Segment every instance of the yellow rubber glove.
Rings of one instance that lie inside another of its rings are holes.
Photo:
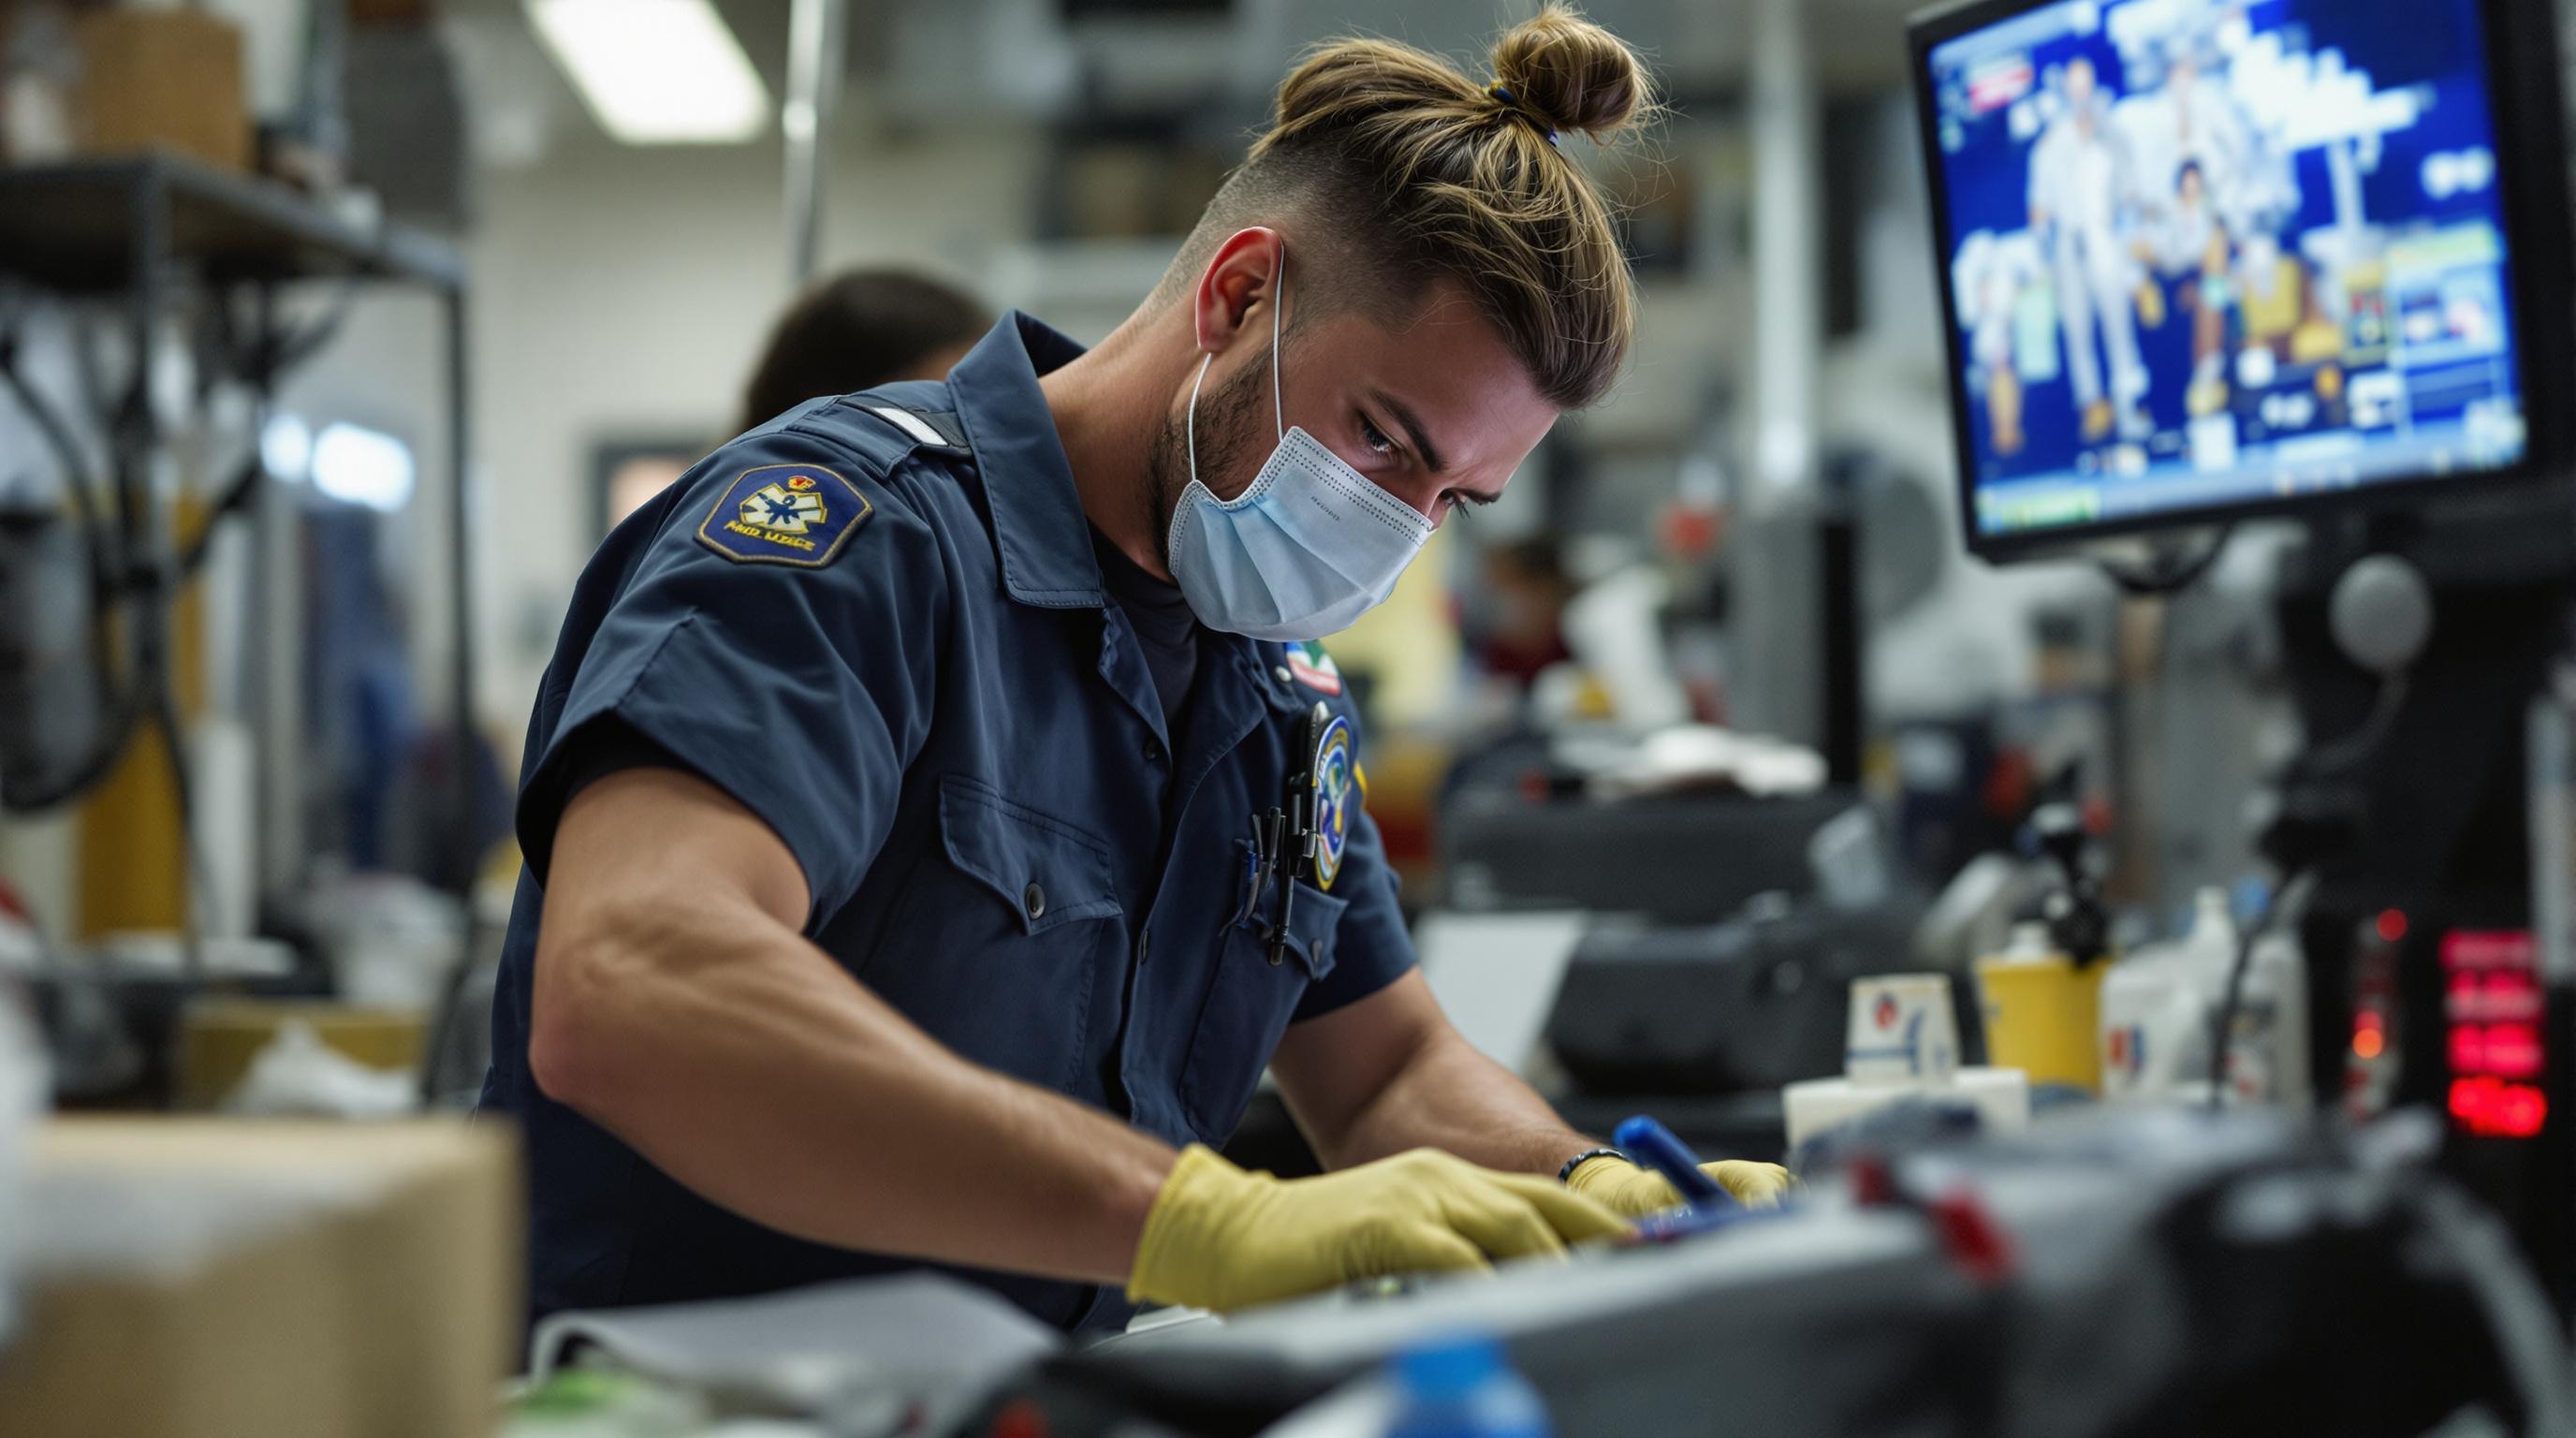
[[[1542,1177],[1492,1172],[1440,1151],[1417,1150],[1331,1174],[1288,1181],[1238,1168],[1203,1146],[1186,1148],[1149,1212],[1128,1285],[1130,1298],[1227,1311],[1324,1290],[1358,1279],[1429,1271],[1485,1268],[1494,1260],[1561,1254],[1568,1244],[1623,1236],[1631,1226],[1617,1214]]]
[[[1586,1160],[1568,1176],[1566,1186],[1625,1216],[1639,1218],[1677,1207],[1682,1201],[1671,1183],[1662,1176],[1611,1154]],[[1775,1164],[1736,1160],[1724,1160],[1702,1165],[1702,1171],[1747,1209],[1776,1208],[1784,1191],[1796,1182],[1784,1167]]]

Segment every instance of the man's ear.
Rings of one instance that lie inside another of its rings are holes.
[[[1264,331],[1270,327],[1266,305],[1278,302],[1273,281],[1280,273],[1284,239],[1276,229],[1252,226],[1230,235],[1213,254],[1193,293],[1196,344],[1204,353],[1215,354],[1227,348],[1256,316]]]

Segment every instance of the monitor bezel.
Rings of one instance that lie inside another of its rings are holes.
[[[2491,493],[2502,488],[2541,489],[2566,482],[2570,418],[2566,407],[2542,402],[2549,394],[2576,396],[2576,270],[2570,251],[2571,222],[2555,16],[2547,0],[2478,0],[2486,35],[2507,243],[2512,265],[2512,311],[2520,363],[2527,445],[2519,461],[2501,468],[2384,479],[2356,487],[1996,534],[1984,533],[1979,523],[1972,400],[1959,346],[1961,328],[1951,270],[1950,222],[1930,55],[1949,40],[2063,0],[1959,0],[1913,15],[1908,24],[1909,65],[1933,236],[1932,257],[1943,322],[1943,363],[1949,393],[1956,495],[1965,547],[1990,562],[2055,557],[2094,540],[2169,530],[2202,529],[2265,516],[2300,517],[2419,503],[2431,493]]]

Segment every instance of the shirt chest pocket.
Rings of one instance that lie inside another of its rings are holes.
[[[1285,945],[1273,945],[1270,929],[1258,921],[1230,926],[1221,936],[1215,956],[1216,971],[1191,1041],[1182,1092],[1190,1124],[1204,1142],[1220,1146],[1238,1125],[1270,1057],[1310,986],[1327,976],[1334,966],[1336,939],[1347,901],[1298,881]],[[1277,910],[1265,902],[1270,918]]]
[[[1060,1090],[1076,1082],[1087,1060],[1092,997],[1103,969],[1121,962],[1124,926],[1107,846],[1064,820],[1011,800],[971,776],[948,775],[939,782],[938,850],[911,871],[889,932],[863,977],[872,989],[961,1057]]]

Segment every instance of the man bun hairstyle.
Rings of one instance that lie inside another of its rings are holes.
[[[1568,9],[1549,5],[1533,19],[1506,32],[1494,45],[1491,60],[1496,84],[1507,88],[1512,98],[1553,129],[1584,134],[1604,142],[1630,126],[1647,104],[1645,79],[1637,57],[1622,41]]]
[[[1186,292],[1222,240],[1244,227],[1283,219],[1304,279],[1294,286],[1308,314],[1366,304],[1407,316],[1434,280],[1456,280],[1511,346],[1542,396],[1563,410],[1583,408],[1600,398],[1615,377],[1633,336],[1636,302],[1612,207],[1562,143],[1571,134],[1606,144],[1656,112],[1645,70],[1633,49],[1565,4],[1550,3],[1495,42],[1488,80],[1472,79],[1449,61],[1408,45],[1368,37],[1339,40],[1311,50],[1278,87],[1272,125],[1220,191],[1163,283],[1162,298]]]

